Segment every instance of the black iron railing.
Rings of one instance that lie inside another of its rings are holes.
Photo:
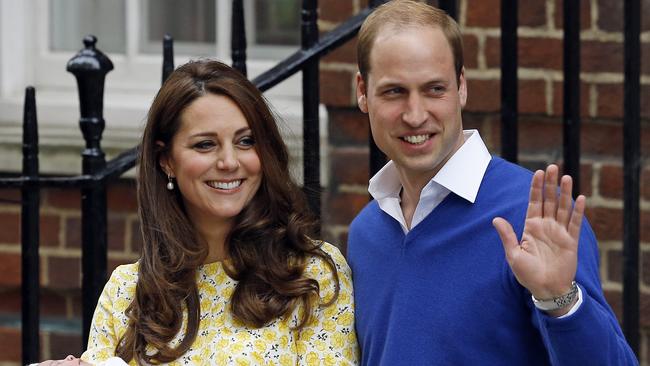
[[[85,48],[68,63],[68,70],[77,76],[80,102],[80,126],[87,146],[82,153],[83,170],[81,175],[70,177],[43,177],[38,174],[38,138],[34,87],[26,89],[24,118],[23,171],[21,177],[0,179],[0,188],[20,188],[22,192],[22,312],[23,363],[36,362],[39,356],[39,260],[38,251],[39,193],[42,188],[63,187],[82,189],[83,343],[87,340],[92,313],[106,278],[106,184],[136,165],[137,146],[106,162],[100,144],[104,123],[102,112],[104,77],[112,68],[111,61],[95,48],[96,38],[88,37],[84,40]],[[640,0],[627,0],[625,4],[625,32],[624,167],[625,171],[623,328],[628,341],[637,355],[639,350],[639,298],[638,275],[639,222],[640,124]],[[265,91],[299,71],[303,74],[303,150],[304,188],[308,195],[309,205],[316,215],[320,214],[320,154],[318,63],[321,57],[354,37],[372,8],[386,1],[371,0],[368,7],[319,39],[317,24],[317,0],[302,0],[302,37],[301,48],[271,69],[255,78],[253,82],[261,91]],[[579,72],[579,0],[564,2],[565,35],[564,40],[564,170],[579,182],[580,85]],[[517,161],[517,0],[502,0],[501,18],[502,52],[502,109],[502,156],[511,161]],[[232,29],[232,65],[246,75],[246,46],[242,0],[233,0]],[[162,81],[174,70],[172,37],[166,34],[163,41]],[[385,157],[370,140],[370,170],[373,175],[384,163]],[[439,0],[438,5],[456,18],[458,12],[456,0]],[[580,187],[575,184],[576,195]]]

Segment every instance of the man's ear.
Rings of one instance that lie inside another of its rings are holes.
[[[360,72],[357,72],[356,77],[356,93],[358,106],[360,110],[364,113],[368,113],[367,98],[367,88],[364,81],[362,76],[361,76]]]
[[[167,151],[165,149],[165,145],[164,143],[160,141],[155,141],[157,147],[160,152],[158,160],[158,163],[161,168],[166,175],[170,176],[174,176],[173,170],[171,168]]]
[[[459,80],[458,78],[459,88],[459,101],[462,109],[463,108],[464,108],[466,104],[468,95],[467,92],[467,85],[465,75],[465,69],[466,68],[462,67],[460,73]]]

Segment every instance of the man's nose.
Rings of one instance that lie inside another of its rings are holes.
[[[427,114],[425,106],[422,97],[416,94],[414,94],[409,96],[406,108],[402,115],[402,118],[404,122],[413,127],[417,127],[421,125],[425,122],[427,118]]]

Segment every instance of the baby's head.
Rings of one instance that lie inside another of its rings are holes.
[[[75,366],[80,365],[87,366],[91,366],[93,365],[89,363],[81,360],[81,359],[75,357],[75,356],[70,355],[65,358],[66,359],[58,360],[47,360],[42,362],[37,365],[42,366]]]

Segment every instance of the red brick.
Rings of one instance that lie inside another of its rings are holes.
[[[331,62],[351,64],[357,66],[356,50],[357,42],[357,37],[355,37],[330,53],[321,59],[321,63],[327,63]]]
[[[588,197],[592,196],[593,193],[592,190],[593,168],[591,164],[584,164],[584,163],[580,165],[580,193]]]
[[[607,279],[614,282],[618,283],[622,283],[623,274],[622,257],[622,252],[619,250],[607,250]]]
[[[640,303],[639,307],[640,319],[640,326],[645,328],[650,327],[650,295],[646,293],[642,293],[640,296]]]
[[[563,68],[563,44],[561,39],[544,38],[536,37],[519,37],[518,46],[518,52],[519,66],[521,67],[560,70]],[[500,56],[499,63],[500,65]]]
[[[360,145],[364,146],[368,146],[370,129],[367,115],[363,113],[357,108],[338,108],[328,107],[329,120],[328,129],[330,144],[334,146],[348,146],[352,145],[356,146]]]
[[[646,75],[650,73],[650,62],[647,60],[650,60],[650,42],[642,42],[641,45],[641,66],[640,64],[641,69],[641,73]],[[644,12],[648,14],[648,11]],[[650,22],[650,18],[648,21]]]
[[[530,0],[523,3],[518,8],[518,20],[519,26],[532,27],[542,27],[546,26],[546,0]]]
[[[563,82],[553,82],[553,94],[552,107],[553,111],[552,114],[556,116],[563,116],[564,110],[564,102],[563,98],[564,92],[564,86]],[[582,119],[589,117],[589,106],[590,96],[589,85],[585,83],[580,83],[580,114]]]
[[[66,229],[64,242],[64,246],[68,248],[81,248],[81,239],[82,233],[81,218],[77,217],[70,217],[66,219]]]
[[[143,241],[139,221],[136,221],[131,224],[131,249],[132,253],[139,254],[141,250]]]
[[[72,209],[81,210],[81,195],[80,190],[76,189],[50,189],[44,191],[44,203],[49,206],[56,208],[68,209]]]
[[[610,306],[614,312],[620,325],[622,318],[622,295],[621,291],[617,290],[605,290],[604,292],[605,298],[607,302]]]
[[[500,38],[487,36],[485,41],[484,50],[485,61],[488,68],[500,68],[501,66],[500,60],[501,54],[501,45]]]
[[[110,185],[107,190],[107,202],[108,210],[115,212],[133,212],[137,211],[137,204],[136,185],[135,180],[125,180],[118,181],[118,183]]]
[[[55,317],[63,317],[65,318],[70,316],[67,309],[67,297],[66,292],[56,291],[49,288],[42,288],[40,294],[40,312],[42,316]]]
[[[81,258],[62,257],[52,256],[48,258],[48,269],[49,287],[55,289],[67,289],[80,287],[81,283]]]
[[[642,273],[641,278],[643,282],[646,286],[650,286],[650,251],[646,250],[641,252],[641,267]]]
[[[535,154],[543,152],[554,154],[557,156],[562,156],[562,125],[560,120],[542,117],[519,117],[519,135],[518,139],[520,153],[530,153]]]
[[[546,82],[543,80],[520,80],[518,83],[518,103],[519,113],[532,114],[546,114]]]
[[[471,69],[478,68],[478,38],[474,35],[469,35],[465,34],[467,35],[463,35],[463,49],[464,65],[466,69]]]
[[[642,210],[644,211],[640,211],[640,224],[639,222],[640,230],[640,241],[645,242],[649,242],[650,240],[650,212],[648,211]]]
[[[108,218],[107,236],[107,245],[109,250],[116,251],[125,251],[125,242],[126,238],[125,231],[125,227],[126,223],[123,217],[114,216]]]
[[[40,230],[39,237],[40,245],[47,247],[55,247],[59,245],[60,222],[60,218],[58,216],[46,214],[41,214],[40,219]]]
[[[600,193],[603,197],[617,199],[622,199],[623,195],[623,174],[622,167],[619,165],[616,166],[612,165],[602,165],[600,172],[600,184],[599,189]]]
[[[622,240],[622,232],[623,214],[621,209],[598,207],[587,207],[586,211],[586,215],[591,225],[598,240]]]
[[[355,148],[341,148],[337,149],[333,149],[330,154],[331,174],[331,184],[332,190],[342,184],[357,185],[367,186],[369,178],[369,157],[368,152]]]
[[[581,72],[611,72],[622,73],[624,65],[623,60],[623,44],[619,42],[584,41],[583,41],[580,46],[581,48]]]
[[[80,333],[69,333],[55,332],[49,334],[50,352],[52,359],[62,359],[69,355],[80,356],[84,349],[82,339]]]
[[[20,227],[20,213],[0,212],[0,243],[7,244],[18,244],[21,242]]]
[[[644,101],[650,100],[650,85],[641,85],[640,100],[642,101],[640,111],[641,117],[646,119],[650,119],[650,103]],[[644,60],[650,60],[650,49],[648,55]],[[650,70],[648,70],[647,74],[650,74]],[[650,62],[645,62],[646,65]]]
[[[0,361],[7,362],[21,362],[22,354],[22,348],[21,333],[18,328],[0,327],[0,345],[1,352]]]
[[[592,24],[591,15],[591,1],[582,0],[584,1],[580,1],[580,27],[582,30],[586,29],[590,29]],[[555,0],[555,17],[554,21],[556,29],[563,29],[564,19],[564,0]]]
[[[2,298],[2,301],[0,301],[0,313],[20,313],[22,304],[21,303],[21,290],[20,286],[16,286],[4,287],[4,286],[0,288],[0,298]]]
[[[499,80],[483,80],[467,79],[467,91],[468,95],[467,99],[467,103],[465,107],[465,111],[474,112],[495,112],[500,110],[500,84]]]
[[[605,118],[623,118],[623,84],[597,84],[596,87],[598,97],[597,110],[597,116]]]
[[[597,0],[598,12],[599,15],[597,25],[599,29],[612,32],[623,32],[623,16],[624,12],[623,1],[601,0]]]
[[[466,26],[471,27],[500,27],[500,2],[496,0],[485,0],[483,1],[478,1],[472,2],[471,6],[467,6],[466,21]]]
[[[351,71],[343,70],[339,71],[327,70],[321,70],[320,75],[320,89],[321,101],[322,103],[330,106],[349,107],[353,106],[353,84],[355,73]]]
[[[583,154],[611,155],[616,156],[621,156],[623,149],[623,131],[620,123],[590,123],[584,126],[582,137],[582,144],[581,148]],[[650,126],[641,125],[641,150],[642,156],[646,156],[650,151]]]
[[[319,2],[320,6],[319,13],[319,19],[331,22],[340,22],[348,19],[353,13],[353,2],[349,0],[330,0]]]
[[[623,19],[624,15],[624,6],[623,8],[624,1],[610,0],[598,0],[598,11],[599,15],[598,24],[598,28],[605,31],[614,32],[622,32],[624,28],[624,23]],[[644,31],[650,30],[650,15],[646,9],[650,9],[650,0],[641,0],[641,30]]]
[[[327,201],[326,205],[327,205],[325,212],[327,212],[326,219],[330,224],[341,225],[348,225],[363,207],[368,203],[369,199],[368,194],[342,193],[332,194]]]
[[[646,166],[641,172],[641,196],[645,200],[650,200],[650,167]]]
[[[19,206],[21,203],[21,197],[22,197],[20,189],[12,189],[2,188],[0,191],[0,203],[3,205],[14,205]]]
[[[0,277],[0,286],[13,286],[20,285],[22,281],[21,262],[21,254],[0,253],[0,273],[2,274]]]

